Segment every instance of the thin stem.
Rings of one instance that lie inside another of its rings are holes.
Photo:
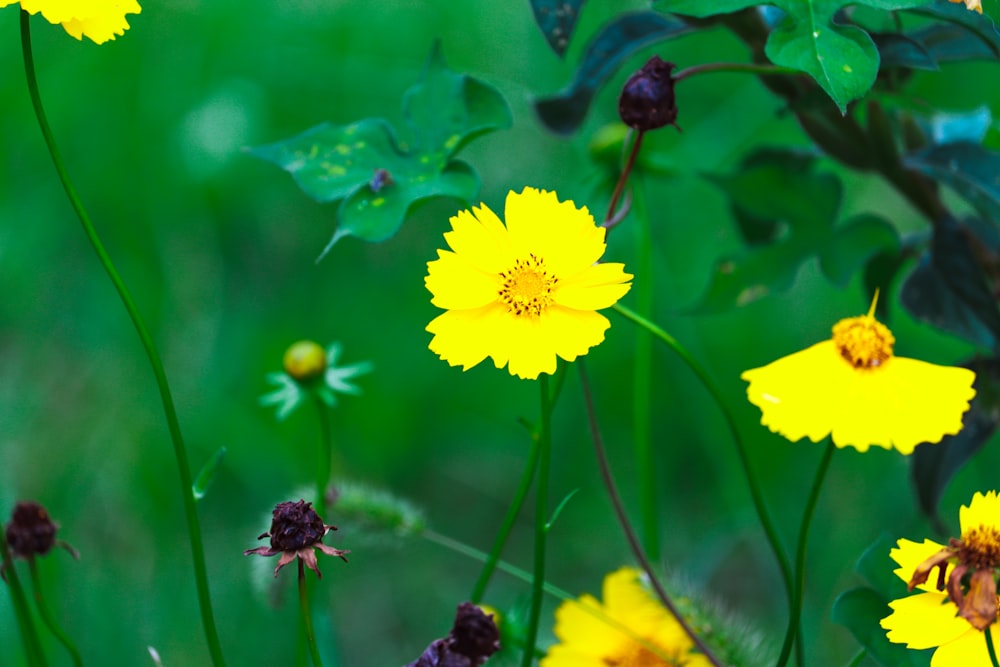
[[[643,544],[650,559],[657,562],[660,558],[660,548],[656,494],[656,467],[654,463],[651,428],[652,337],[648,331],[637,327],[633,368],[633,426]],[[634,187],[634,206],[636,214],[635,234],[636,274],[648,276],[652,273],[652,239],[651,226],[641,187]],[[654,301],[653,280],[636,282],[635,289],[637,309],[645,318],[652,315]]]
[[[652,322],[620,304],[616,304],[613,309],[628,320],[650,332],[653,336],[668,346],[690,368],[705,387],[723,414],[724,419],[734,441],[758,518],[779,567],[786,589],[786,593],[791,606],[793,585],[791,566],[782,546],[756,477],[751,469],[747,448],[736,424],[736,420],[719,390],[707,372],[678,341]]]
[[[534,551],[534,565],[532,585],[532,596],[529,619],[525,640],[525,648],[522,661],[522,667],[530,667],[534,660],[535,647],[540,619],[545,580],[545,564],[547,535],[549,527],[548,520],[548,482],[551,454],[551,403],[547,374],[541,374],[538,381],[541,399],[540,404],[539,452],[536,491],[535,540]]]
[[[537,466],[541,449],[540,444],[541,438],[538,432],[532,434],[530,451],[520,480],[514,496],[506,512],[487,558],[473,589],[471,596],[471,601],[477,604],[481,602],[493,573],[497,567],[501,554],[530,488]]]
[[[611,228],[612,222],[615,218],[616,208],[633,167],[637,156],[640,150],[645,131],[639,130],[632,145],[624,166],[618,180],[607,210],[603,225],[607,228]]]
[[[66,649],[70,653],[73,663],[77,667],[81,667],[83,663],[80,653],[68,635],[61,629],[48,609],[44,599],[36,559],[32,557],[28,559],[33,595],[38,609],[43,621],[53,635]]]
[[[192,479],[186,451],[169,385],[157,350],[150,334],[126,285],[108,255],[68,175],[45,114],[38,87],[31,46],[29,14],[21,10],[21,28],[22,50],[29,93],[37,120],[55,168],[69,200],[93,248],[116,290],[134,326],[154,373],[172,442],[179,474],[180,489],[187,523],[202,622],[213,664],[217,667],[225,665],[214,619],[207,577],[202,539],[192,487]]]
[[[861,649],[854,657],[848,665],[847,667],[858,667],[864,659],[868,654],[866,649]]]
[[[314,667],[322,667],[322,660],[315,639],[308,596],[304,565],[302,559],[298,557],[298,585],[300,608],[301,613],[306,636],[306,641],[312,660]]]
[[[801,74],[796,70],[779,66],[751,63],[706,63],[679,70],[673,77],[673,81],[676,82],[696,75],[717,72],[732,72],[760,74]]]
[[[634,556],[647,575],[661,603],[671,613],[694,644],[710,663],[716,667],[721,667],[722,663],[702,640],[683,616],[660,582],[647,557],[629,520],[612,474],[597,421],[596,412],[583,359],[577,361],[583,391],[590,430],[603,482],[619,523],[622,528]]]
[[[15,563],[9,551],[3,534],[0,532],[0,562],[7,567],[3,571],[5,580],[9,587],[28,663],[32,667],[43,667],[47,664],[31,611],[17,572]]]
[[[1000,667],[1000,662],[998,659],[995,649],[992,636],[992,626],[988,626],[984,633],[988,652],[991,661],[992,667]]]
[[[805,508],[800,528],[796,552],[795,573],[795,586],[793,590],[793,601],[787,630],[783,645],[776,666],[783,667],[787,663],[800,628],[801,613],[803,602],[805,571],[805,562],[809,530],[814,512],[826,474],[828,470],[836,447],[831,440],[828,444],[816,473]]]
[[[327,510],[327,490],[330,483],[331,475],[333,451],[332,432],[327,406],[317,395],[314,400],[317,408],[320,431],[320,444],[318,448],[318,456],[316,470],[316,498],[315,505],[321,515],[325,517]]]

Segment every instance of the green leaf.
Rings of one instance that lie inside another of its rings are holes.
[[[573,133],[582,123],[595,93],[632,53],[651,43],[680,36],[689,33],[695,28],[677,17],[667,17],[654,12],[638,12],[623,15],[603,27],[598,34],[589,44],[571,85],[555,96],[538,100],[535,104],[536,111],[544,124],[552,131],[563,134]]]
[[[805,260],[819,253],[833,238],[833,226],[842,196],[842,185],[833,174],[817,174],[812,171],[813,159],[803,161],[801,155],[767,149],[751,156],[734,175],[709,177],[730,197],[731,206],[738,215],[749,216],[761,222],[768,221],[782,228],[772,243],[755,245],[743,252],[718,263],[706,294],[693,310],[697,312],[712,312],[749,303],[769,294],[788,289],[793,282],[800,266]],[[775,197],[774,192],[781,192],[783,196]]]
[[[937,62],[971,60],[1000,60],[1000,36],[995,29],[992,19],[969,10],[961,3],[939,2],[908,10],[912,13],[939,21],[906,34],[922,43]]]
[[[561,58],[564,54],[577,22],[584,0],[530,0],[535,20],[551,49]]]
[[[904,34],[896,33],[871,33],[872,38],[878,50],[881,68],[899,67],[933,71],[939,69],[937,61],[926,46],[920,40]]]
[[[842,113],[846,113],[847,103],[863,96],[873,86],[879,67],[879,54],[869,34],[857,26],[837,24],[834,20],[834,15],[846,5],[866,5],[877,9],[895,10],[924,5],[931,0],[773,0],[768,3],[786,11],[786,20],[773,31],[765,45],[765,54],[776,65],[808,73],[834,101]],[[752,0],[723,0],[716,2],[705,2],[701,0],[660,0],[656,6],[665,11],[701,17],[734,11],[758,4]]]
[[[909,156],[903,160],[906,166],[917,170],[953,188],[995,226],[1000,229],[1000,181],[996,178],[1000,170],[1000,153],[988,150],[976,144],[964,142],[934,146]]]
[[[502,96],[491,86],[447,69],[439,49],[435,44],[422,80],[407,91],[402,102],[406,131],[398,135],[387,121],[375,117],[344,125],[323,124],[280,142],[250,149],[250,153],[288,171],[306,194],[318,202],[338,202],[338,228],[320,258],[342,237],[352,235],[371,242],[383,241],[393,236],[416,204],[431,197],[452,197],[469,203],[479,191],[479,178],[469,165],[452,158],[469,142],[485,133],[511,125],[510,111]]]
[[[830,243],[820,251],[820,264],[823,272],[831,282],[843,288],[860,269],[880,254],[893,254],[899,251],[900,245],[899,237],[894,227],[881,216],[870,214],[861,214],[851,219],[843,225],[837,228]]]
[[[883,531],[874,543],[869,546],[858,560],[855,566],[856,571],[868,581],[876,592],[887,598],[903,591],[905,584],[893,572],[895,566],[889,555],[890,551],[896,546],[897,538]]]
[[[963,418],[963,428],[957,435],[944,437],[938,444],[920,444],[911,457],[911,470],[921,510],[939,524],[943,523],[938,514],[939,502],[949,482],[987,442],[996,430],[1000,414],[1000,358],[974,359],[968,366],[977,374],[974,386],[977,394]]]
[[[831,620],[846,627],[860,644],[868,651],[870,656],[885,667],[911,667],[915,665],[913,653],[902,644],[895,644],[889,641],[885,630],[881,628],[879,621],[891,613],[886,599],[870,588],[860,587],[843,592],[835,601],[831,611]]]
[[[206,462],[197,475],[192,487],[192,493],[196,501],[200,500],[205,496],[219,469],[225,456],[227,451],[225,447],[220,447],[210,459]]]

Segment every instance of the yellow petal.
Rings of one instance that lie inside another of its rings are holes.
[[[426,330],[435,335],[429,345],[431,350],[452,366],[461,365],[465,371],[479,363],[487,356],[487,350],[477,335],[483,335],[490,331],[494,323],[505,314],[496,306],[477,309],[453,310],[446,311],[427,324]]]
[[[54,24],[62,24],[66,32],[78,39],[86,36],[98,44],[114,39],[116,35],[122,35],[129,27],[125,14],[141,14],[141,6],[134,0],[21,0],[21,8],[33,14],[40,11],[46,20]]]
[[[432,294],[432,304],[443,309],[462,309],[483,307],[497,301],[499,282],[496,274],[483,272],[465,260],[465,255],[460,256],[449,251],[438,250],[438,260],[427,263],[428,273],[425,277],[425,285]]]
[[[624,265],[617,263],[591,265],[574,276],[565,279],[561,278],[553,297],[556,303],[571,308],[585,310],[597,310],[612,306],[629,291],[631,286],[628,282],[634,276],[624,272]]]
[[[469,264],[482,272],[496,274],[510,268],[516,258],[513,254],[508,233],[496,215],[487,206],[483,205],[471,212],[463,210],[451,218],[452,231],[445,234],[444,238],[453,251]]]
[[[899,566],[894,572],[899,578],[908,583],[919,565],[945,548],[944,546],[926,538],[923,543],[918,543],[905,539],[901,539],[897,541],[897,547],[892,549],[889,555]],[[930,592],[938,592],[936,585],[938,575],[935,573],[923,584],[916,587],[917,589]],[[949,564],[946,569],[946,578],[955,564]]]
[[[894,613],[880,621],[881,627],[889,631],[887,635],[891,642],[906,644],[908,648],[917,649],[934,648],[953,641],[969,631],[979,634],[967,621],[956,616],[957,607],[949,601],[944,593],[934,592],[926,592],[895,600],[888,605]]]
[[[952,641],[942,645],[936,650],[931,659],[931,667],[990,667],[992,663],[989,657],[985,639],[983,633],[970,628],[970,630]],[[997,633],[993,631],[994,645],[996,646]]]
[[[991,491],[984,495],[979,492],[975,493],[969,506],[961,506],[960,511],[960,527],[963,535],[969,531],[979,526],[992,527],[1000,532],[1000,499],[995,491]]]

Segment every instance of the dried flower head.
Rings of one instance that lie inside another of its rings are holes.
[[[488,658],[500,649],[500,635],[493,614],[488,614],[471,602],[464,602],[458,606],[453,627],[448,635],[431,643],[421,656],[406,667],[477,667],[484,664]]]
[[[676,65],[664,61],[658,56],[653,55],[643,67],[626,81],[619,99],[619,114],[623,122],[630,127],[642,131],[652,130],[668,125],[674,125],[678,114],[674,90],[674,81],[671,72]]]
[[[322,539],[330,530],[336,530],[336,526],[326,525],[312,507],[310,502],[300,500],[296,502],[290,501],[279,503],[272,512],[272,523],[269,531],[260,535],[257,539],[270,538],[270,546],[246,550],[243,555],[281,556],[274,571],[275,578],[281,568],[298,558],[321,578],[314,550],[317,548],[327,555],[337,556],[347,562],[345,555],[350,551],[336,549],[323,544]]]
[[[55,545],[65,549],[77,560],[79,556],[73,547],[55,537],[58,526],[50,517],[46,509],[35,501],[20,501],[15,504],[11,517],[5,528],[4,534],[11,556],[15,558],[29,559],[47,554]],[[8,564],[4,563],[0,570],[0,574],[5,571]]]

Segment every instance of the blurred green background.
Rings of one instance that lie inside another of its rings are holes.
[[[566,139],[541,128],[530,103],[567,85],[586,41],[609,17],[647,3],[590,0],[565,61],[548,50],[525,2],[178,0],[147,4],[124,37],[100,47],[75,41],[37,17],[32,22],[39,79],[51,123],[82,197],[161,347],[195,470],[221,446],[229,448],[224,466],[200,509],[219,631],[230,664],[290,664],[296,654],[298,614],[290,595],[275,609],[266,596],[273,561],[242,556],[269,524],[271,507],[312,482],[318,429],[314,414],[304,409],[280,425],[257,401],[288,344],[302,338],[343,342],[345,363],[371,359],[376,371],[358,380],[364,396],[345,398],[332,416],[343,473],[417,501],[437,531],[487,550],[523,465],[529,439],[518,418],[537,418],[537,387],[484,364],[464,374],[429,353],[424,327],[436,314],[422,279],[460,202],[438,199],[420,207],[391,241],[375,245],[348,238],[315,263],[335,227],[335,208],[314,203],[281,170],[243,154],[243,147],[278,141],[326,120],[339,124],[377,115],[399,124],[402,93],[418,79],[434,39],[440,39],[448,65],[498,87],[512,107],[514,126],[476,141],[462,155],[483,178],[482,201],[500,211],[506,191],[532,185],[603,212],[608,196],[587,146],[595,131],[616,119],[617,88],[653,52],[684,66],[718,60],[746,60],[742,45],[723,31],[708,32],[641,51],[598,96],[581,132]],[[0,509],[5,519],[17,498],[45,504],[82,560],[57,552],[41,563],[50,604],[92,665],[149,665],[145,646],[155,646],[168,667],[207,664],[173,456],[151,373],[133,330],[61,191],[32,114],[22,72],[16,8],[0,11],[0,100]],[[656,319],[709,368],[734,408],[789,551],[822,446],[789,442],[761,427],[738,374],[826,337],[834,321],[868,309],[859,282],[839,291],[808,263],[792,290],[724,314],[694,317],[684,312],[704,291],[715,260],[741,246],[723,198],[700,174],[731,169],[754,146],[808,146],[792,117],[751,77],[723,74],[695,78],[677,90],[682,134],[668,128],[650,137],[645,152],[676,169],[676,175],[644,177],[655,238],[654,280]],[[654,434],[664,550],[661,565],[748,619],[777,646],[785,625],[784,596],[720,413],[684,365],[660,346],[654,348]],[[449,628],[454,608],[470,592],[479,564],[418,538],[387,546],[342,529],[326,542],[352,551],[350,564],[321,559],[322,585],[344,665],[402,665]],[[833,598],[860,581],[853,562],[881,532],[918,539],[933,534],[915,506],[907,460],[892,451],[838,451],[819,505],[811,545],[804,635],[815,664],[844,664],[858,649],[852,637],[828,618]],[[598,593],[603,575],[631,560],[601,487],[573,372],[555,412],[552,502],[579,488],[551,533],[549,579],[569,591]],[[628,506],[637,516],[630,396],[634,328],[612,313],[607,342],[587,356],[602,425]],[[933,104],[955,111],[1000,103],[995,64],[971,64],[916,76],[910,88]],[[922,230],[921,219],[878,180],[844,173],[848,188],[843,215],[876,209],[904,230]],[[894,307],[897,354],[954,364],[974,354],[968,346],[915,323]],[[992,443],[949,485],[942,512],[957,531],[957,509],[977,490],[996,489],[1000,452]],[[0,665],[23,665],[11,604],[0,595]],[[505,558],[530,568],[532,529],[528,510],[514,532]],[[500,574],[488,600],[501,610],[528,598],[528,586]],[[627,223],[611,236],[607,259],[629,263],[635,252]],[[60,647],[47,643],[53,664],[68,664]],[[550,639],[552,600],[548,599],[542,637]]]

